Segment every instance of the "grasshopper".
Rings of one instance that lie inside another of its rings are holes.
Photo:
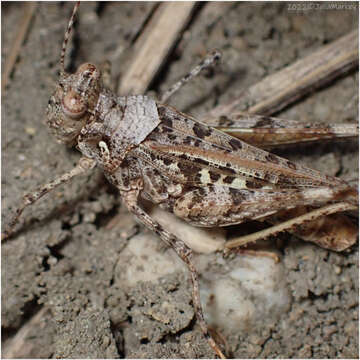
[[[144,211],[138,201],[142,196],[195,226],[211,227],[233,225],[249,220],[264,220],[299,207],[311,207],[308,213],[283,222],[264,231],[226,244],[227,250],[295,227],[322,216],[344,211],[357,209],[357,191],[340,179],[324,175],[252,146],[231,136],[203,124],[188,115],[182,113],[163,103],[182,85],[174,85],[158,102],[145,96],[118,97],[103,87],[100,70],[94,65],[87,63],[79,67],[75,74],[70,75],[65,72],[64,59],[70,33],[79,3],[74,8],[65,36],[61,56],[61,72],[58,86],[49,101],[47,112],[47,125],[59,142],[76,146],[83,155],[76,167],[53,181],[26,195],[14,218],[5,231],[5,237],[9,237],[24,209],[58,186],[79,175],[85,174],[96,166],[100,167],[109,181],[117,187],[127,208],[147,227],[152,230],[179,255],[189,268],[193,284],[193,302],[199,323],[210,345],[219,357],[225,357],[211,336],[203,317],[199,294],[197,272],[191,260],[192,251],[183,241],[167,231]],[[186,80],[219,58],[219,53],[215,52],[194,71]]]

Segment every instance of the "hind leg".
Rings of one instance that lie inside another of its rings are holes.
[[[323,247],[338,251],[343,250],[352,244],[350,240],[344,243],[336,237],[334,242],[327,241],[323,233],[319,241],[313,236],[308,236],[307,232],[302,230],[302,226],[308,226],[315,223],[321,218],[325,221],[325,225],[332,225],[326,227],[330,235],[340,228],[333,227],[333,223],[338,226],[338,222],[331,222],[327,215],[357,209],[355,205],[345,202],[326,204],[326,199],[311,197],[311,190],[280,191],[264,192],[259,192],[248,190],[239,190],[220,186],[214,187],[199,188],[182,196],[176,200],[173,210],[174,214],[193,225],[207,227],[233,225],[252,220],[265,220],[281,212],[286,214],[289,210],[289,216],[285,216],[279,223],[268,228],[230,241],[225,244],[226,249],[236,248],[261,239],[266,239],[281,232],[287,231],[291,232],[307,241],[315,242]],[[301,207],[305,204],[319,207],[312,210],[290,214]],[[327,236],[332,239],[334,236]],[[351,240],[356,237],[351,236]]]

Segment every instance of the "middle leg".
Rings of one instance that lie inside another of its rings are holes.
[[[186,264],[190,272],[193,287],[192,296],[196,314],[199,324],[206,339],[211,347],[219,357],[225,359],[224,355],[212,337],[209,331],[203,315],[202,307],[200,299],[198,275],[195,267],[191,260],[192,254],[192,250],[181,240],[164,229],[163,229],[161,225],[150,217],[138,204],[138,198],[140,193],[140,189],[133,189],[129,191],[121,191],[121,194],[124,201],[130,212],[131,212],[148,228],[156,233],[163,241],[174,249],[177,254]]]

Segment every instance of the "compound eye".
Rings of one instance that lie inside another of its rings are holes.
[[[67,116],[73,119],[77,119],[83,116],[87,109],[87,107],[80,95],[75,92],[75,91],[72,90],[67,93],[63,99],[62,104],[62,109],[66,116]]]

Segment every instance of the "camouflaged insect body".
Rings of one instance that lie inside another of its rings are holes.
[[[142,184],[142,196],[196,226],[222,226],[231,225],[248,220],[263,219],[279,211],[302,205],[320,206],[341,197],[354,195],[346,183],[339,179],[323,175],[316,171],[299,165],[255,147],[198,122],[193,118],[165,105],[159,104],[150,98],[142,95],[118,97],[102,87],[100,71],[93,65],[84,63],[74,75],[64,75],[49,102],[47,123],[53,133],[59,141],[69,144],[75,143],[83,155],[96,161],[110,181],[120,189],[127,190],[132,181],[140,180]]]

